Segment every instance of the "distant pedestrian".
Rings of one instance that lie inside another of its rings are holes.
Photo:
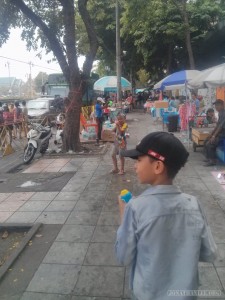
[[[14,116],[14,120],[15,134],[16,138],[17,136],[17,128],[19,132],[19,138],[23,137],[21,136],[22,130],[22,120],[23,116],[22,113],[22,109],[21,109],[19,101],[15,101],[14,106],[14,111],[13,109]]]
[[[0,101],[0,124],[3,124],[4,122],[3,115],[3,111],[2,104]],[[1,129],[0,128],[0,130],[1,130]]]
[[[28,120],[28,109],[26,105],[26,101],[22,101],[22,115],[23,121],[27,122]]]
[[[127,143],[126,138],[126,133],[128,126],[126,122],[125,121],[125,116],[123,115],[118,115],[115,123],[116,125],[115,130],[114,130],[116,134],[115,133],[115,138],[114,145],[112,153],[113,169],[112,168],[111,173],[115,174],[124,175],[125,171],[124,172],[125,159],[122,155],[122,151],[126,150]],[[117,155],[119,155],[120,163],[120,170],[119,170],[117,162]]]
[[[22,101],[22,131],[24,131],[24,135],[27,136],[28,128],[28,109],[26,105],[26,101]]]
[[[102,104],[106,103],[105,102],[101,97],[98,97],[97,100],[97,102],[95,106],[95,112],[96,122],[98,126],[97,143],[100,139],[101,140],[102,125],[103,121],[103,111]]]
[[[140,183],[152,185],[139,196],[130,200],[127,204],[119,197],[120,214],[122,223],[117,232],[116,253],[119,263],[126,265],[131,265],[130,287],[133,294],[133,299],[144,300],[167,300],[174,299],[185,300],[189,299],[194,300],[197,296],[190,296],[190,292],[198,290],[198,261],[213,262],[216,256],[216,246],[200,204],[196,197],[183,193],[173,185],[173,181],[178,172],[186,163],[189,154],[181,142],[174,135],[164,132],[153,132],[144,137],[135,149],[124,151],[123,155],[137,160],[135,168]],[[174,292],[179,293],[174,296]]]
[[[11,144],[12,142],[12,136],[13,126],[14,118],[13,113],[9,111],[9,108],[7,104],[4,104],[3,107],[3,115],[4,125],[6,126],[6,130],[8,131],[10,139],[9,143]]]
[[[192,101],[195,105],[196,107],[196,114],[198,115],[199,114],[200,106],[200,102],[199,98],[198,98],[196,93],[193,92],[191,95],[192,97]]]

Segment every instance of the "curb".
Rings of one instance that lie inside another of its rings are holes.
[[[5,230],[26,229],[30,228],[26,235],[22,240],[20,245],[16,251],[9,257],[8,261],[4,263],[2,267],[0,269],[0,283],[3,278],[8,270],[16,260],[18,256],[19,256],[26,246],[35,233],[36,233],[42,224],[43,223],[29,224],[21,224],[17,223],[13,224],[9,224],[1,223],[0,226],[0,230]]]

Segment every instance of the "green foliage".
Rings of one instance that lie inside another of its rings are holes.
[[[187,54],[185,38],[185,27],[182,14],[180,8],[182,4],[182,0],[120,0],[121,16],[121,46],[122,52],[127,51],[122,56],[122,68],[123,76],[130,78],[131,75],[138,77],[137,72],[142,69],[144,69],[151,74],[151,78],[159,79],[163,75],[165,71],[172,72],[184,68],[188,68],[189,63]],[[93,20],[98,37],[99,47],[96,58],[99,62],[97,72],[101,75],[112,75],[116,73],[115,14],[115,1],[107,0],[88,0],[88,9]],[[197,65],[201,58],[203,51],[206,55],[207,48],[204,44],[211,32],[215,37],[218,30],[218,24],[225,20],[225,0],[218,1],[206,0],[190,0],[186,2],[191,36],[191,43]],[[20,14],[10,3],[11,1],[2,0],[2,4],[0,12],[0,46],[8,39],[11,27],[23,27],[22,38],[26,41],[28,49],[41,47],[46,49],[47,52],[51,51],[48,39],[37,26],[28,19]],[[59,40],[64,53],[66,55],[63,38],[64,34],[64,27],[61,7],[59,0],[26,0],[25,2],[36,13],[40,16]],[[78,10],[76,10],[76,45],[78,55],[85,55],[90,49],[87,32]],[[215,46],[220,45],[219,41],[214,40]]]
[[[138,80],[141,87],[147,86],[147,82],[148,82],[150,78],[150,74],[143,69],[141,69],[137,72],[138,78]]]
[[[0,47],[8,40],[10,33],[10,28],[16,27],[18,25],[17,20],[18,13],[13,6],[9,5],[7,0],[3,0],[5,1],[1,1],[0,18]]]
[[[132,39],[137,51],[142,57],[143,64],[142,65],[146,70],[150,72],[152,77],[159,78],[163,75],[165,70],[170,73],[179,69],[188,68],[188,59],[186,47],[185,34],[186,26],[185,28],[182,10],[182,0],[129,0],[124,6],[124,12],[122,18],[122,35],[124,40]],[[191,43],[197,62],[201,55],[203,45],[202,41],[208,36],[210,32],[216,32],[220,21],[225,19],[224,15],[225,11],[224,2],[219,3],[209,0],[195,0],[186,2],[191,36]]]
[[[110,67],[110,69],[114,69],[115,63],[115,46],[116,48],[115,39],[115,3],[111,1],[107,0],[90,0],[88,7],[91,15],[94,21],[95,29],[97,33],[98,38],[99,46],[96,59],[104,61],[106,65]],[[86,32],[84,28],[84,24],[78,14],[77,17],[76,32],[78,39],[78,51],[80,55],[84,55],[88,48],[88,41]]]

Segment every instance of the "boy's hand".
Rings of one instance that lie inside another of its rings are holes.
[[[122,224],[124,212],[126,204],[121,198],[119,194],[118,198],[119,208],[120,214],[120,218]]]

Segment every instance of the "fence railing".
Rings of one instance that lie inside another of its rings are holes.
[[[25,138],[27,134],[28,127],[27,122],[21,121],[17,122],[7,122],[7,124],[0,124],[0,151],[2,154],[2,156],[5,156],[15,152],[15,149],[23,149],[25,146]]]

